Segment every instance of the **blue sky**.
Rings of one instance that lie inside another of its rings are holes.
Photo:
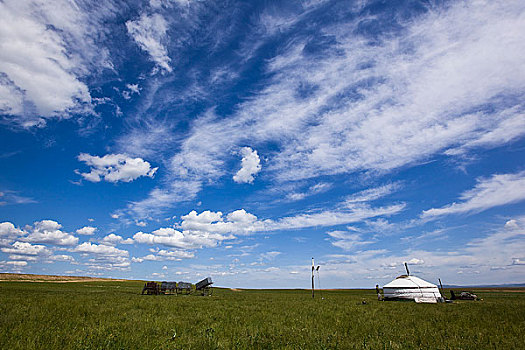
[[[129,1],[5,0],[0,3],[0,271],[185,281],[211,276],[219,287],[308,287],[311,256],[321,265],[321,288],[368,287],[387,282],[404,271],[402,262],[410,262],[411,272],[430,281],[454,284],[514,283],[525,281],[525,8],[523,1],[228,1],[172,0]]]

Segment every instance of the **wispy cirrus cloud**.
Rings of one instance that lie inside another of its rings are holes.
[[[461,194],[460,198],[461,202],[450,204],[440,208],[434,208],[423,211],[421,215],[421,219],[431,219],[446,215],[476,213],[496,207],[516,203],[525,200],[525,171],[512,174],[496,174],[486,178],[481,178],[477,180],[477,184],[471,189]]]
[[[499,3],[480,1],[456,3],[429,8],[427,12],[405,21],[398,18],[394,36],[390,31],[371,34],[362,30],[364,21],[380,21],[373,17],[366,19],[360,16],[320,28],[317,35],[298,35],[282,46],[266,61],[264,82],[249,100],[238,105],[231,115],[225,116],[209,111],[196,120],[171,161],[170,181],[207,184],[215,182],[227,173],[225,167],[233,149],[249,142],[254,147],[270,143],[278,145],[279,151],[268,155],[266,174],[277,183],[316,178],[320,176],[366,172],[382,174],[445,154],[450,156],[479,147],[495,147],[515,140],[525,134],[521,127],[525,106],[519,96],[525,95],[525,73],[521,64],[525,59],[525,45],[522,39],[524,5],[517,1]],[[262,38],[273,41],[275,35],[286,38],[286,33],[278,30]],[[152,195],[139,204],[146,211],[146,203],[155,207]]]
[[[168,24],[164,17],[160,14],[156,13],[150,15],[143,13],[140,18],[134,21],[130,21],[126,22],[126,27],[129,33],[137,43],[142,50],[146,51],[159,68],[169,73],[173,70],[170,65],[170,59],[167,48],[165,44],[169,39],[167,35]]]
[[[306,191],[302,192],[293,192],[289,193],[286,195],[286,199],[292,201],[296,201],[301,200],[310,196],[328,191],[332,186],[332,184],[323,182],[319,182],[309,187]]]
[[[336,247],[340,248],[346,251],[355,250],[353,249],[367,245],[375,242],[372,240],[364,240],[360,234],[354,232],[342,231],[330,231],[326,233],[331,237],[331,244]]]
[[[0,206],[4,205],[19,204],[24,204],[37,203],[37,201],[29,197],[26,197],[18,194],[18,192],[14,191],[6,190],[4,190],[0,192]]]

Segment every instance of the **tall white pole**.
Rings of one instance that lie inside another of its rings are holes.
[[[312,298],[314,298],[314,268],[315,270],[314,263],[314,259],[312,256]]]

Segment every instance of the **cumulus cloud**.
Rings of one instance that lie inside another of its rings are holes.
[[[249,147],[243,147],[240,152],[242,156],[241,165],[241,169],[233,176],[233,180],[238,183],[251,183],[254,181],[254,177],[261,169],[260,160],[257,151]]]
[[[186,251],[182,250],[160,250],[155,252],[155,254],[149,254],[143,257],[139,258],[133,258],[132,261],[140,263],[144,261],[180,261],[183,259],[191,259],[195,257],[193,252]]]
[[[17,242],[13,243],[11,247],[1,249],[2,252],[11,254],[28,256],[45,255],[50,255],[51,251],[43,245],[33,245],[29,243],[25,242],[21,242],[17,241]]]
[[[11,222],[3,222],[1,223],[0,224],[0,237],[15,238],[21,235],[25,234],[25,231],[15,227]]]
[[[51,220],[43,220],[34,223],[33,227],[28,229],[29,233],[23,240],[33,243],[44,243],[62,246],[69,246],[74,245],[78,243],[78,238],[66,232],[60,230],[62,226],[58,222]]]
[[[142,50],[146,51],[159,68],[167,72],[171,72],[172,70],[170,63],[171,60],[168,55],[168,51],[165,44],[168,40],[167,32],[168,28],[168,24],[164,17],[158,13],[150,15],[143,13],[140,18],[134,21],[130,21],[126,22],[126,27],[128,32],[133,38],[137,44]]]
[[[111,233],[103,238],[101,242],[103,244],[113,245],[120,244],[131,244],[133,243],[133,239],[129,238],[125,240],[122,236]]]
[[[127,257],[129,254],[129,252],[109,245],[99,245],[88,242],[85,242],[70,250],[74,252],[86,254],[92,254],[110,257]]]
[[[249,234],[261,229],[260,225],[256,216],[242,209],[229,213],[224,219],[222,212],[203,211],[203,212],[199,214],[195,211],[191,211],[189,214],[181,216],[182,221],[180,226],[184,231],[191,232],[204,232],[224,234],[235,234],[244,235]]]
[[[142,176],[153,177],[158,168],[152,168],[150,163],[140,158],[132,158],[126,155],[120,154],[108,154],[102,157],[93,156],[83,153],[78,156],[78,160],[84,162],[91,167],[91,171],[88,173],[79,173],[86,180],[93,182],[100,182],[102,178],[106,181],[115,183],[121,181],[126,182],[130,182]]]
[[[193,231],[187,231],[181,232],[172,228],[162,228],[149,233],[138,232],[133,237],[134,242],[143,244],[156,245],[161,245],[186,249],[200,248],[205,247],[215,247],[220,241],[236,238],[232,235],[225,235],[211,232]]]
[[[450,204],[440,208],[433,208],[425,211],[421,214],[421,218],[428,219],[445,215],[467,213],[477,213],[494,207],[516,203],[525,200],[525,191],[522,190],[525,188],[525,171],[512,174],[496,174],[488,178],[481,178],[477,180],[477,184],[471,189],[461,194],[460,198],[461,202]]]
[[[188,249],[207,247],[214,247],[220,242],[236,238],[236,235],[247,235],[263,230],[263,223],[259,221],[255,215],[248,213],[243,209],[231,212],[225,216],[220,212],[204,211],[199,214],[196,211],[192,211],[186,215],[181,216],[182,221],[176,226],[178,229],[170,227],[157,229],[151,233],[137,232],[133,237],[134,242],[139,243],[153,245],[162,245],[179,248]]]
[[[98,228],[90,226],[86,226],[82,228],[76,230],[76,233],[80,235],[94,235],[97,229]]]

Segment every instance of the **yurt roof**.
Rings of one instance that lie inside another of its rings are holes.
[[[431,283],[421,279],[415,276],[409,276],[403,275],[398,277],[394,280],[387,284],[382,287],[385,288],[437,288],[437,286]]]

